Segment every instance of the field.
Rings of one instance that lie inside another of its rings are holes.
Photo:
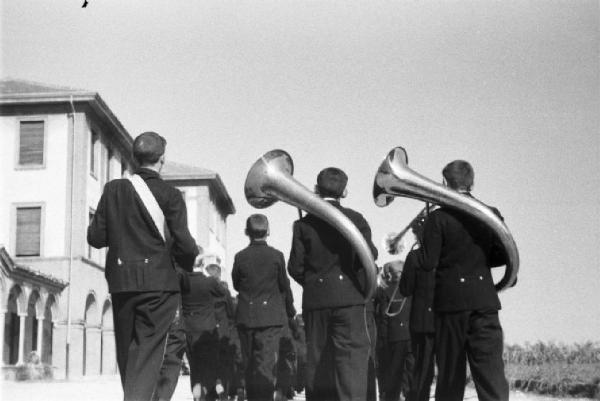
[[[512,389],[514,389],[559,397],[576,397],[600,399],[600,344],[591,342],[569,345],[539,342],[534,344],[527,343],[523,346],[517,345],[505,345],[504,358],[506,365],[506,374]]]

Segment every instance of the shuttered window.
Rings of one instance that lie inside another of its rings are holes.
[[[20,128],[19,153],[19,165],[24,166],[40,166],[44,164],[44,121],[20,121]]]
[[[16,256],[40,256],[41,238],[41,207],[18,207],[16,210],[16,247],[15,252]]]

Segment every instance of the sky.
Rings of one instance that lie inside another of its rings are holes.
[[[455,159],[469,160],[475,171],[474,196],[500,209],[519,249],[521,260],[517,287],[499,293],[503,308],[500,314],[507,343],[600,341],[600,158],[600,17],[598,1],[404,1],[252,1],[90,1],[85,9],[80,1],[1,0],[1,76],[97,91],[133,137],[146,130],[156,130],[168,140],[167,160],[215,170],[222,178],[238,212],[228,218],[228,260],[224,270],[229,275],[234,254],[248,244],[243,232],[246,217],[256,212],[244,199],[243,186],[249,168],[266,151],[283,148],[294,159],[294,178],[312,190],[319,170],[333,165],[349,174],[348,195],[342,203],[361,212],[371,225],[381,264],[397,258],[384,250],[385,234],[402,230],[424,205],[420,201],[397,197],[389,207],[377,208],[372,199],[373,180],[378,167],[390,149],[402,145],[407,151],[411,169],[440,183],[442,166]],[[271,221],[270,243],[289,256],[292,223],[298,217],[295,208],[280,202],[262,211]],[[294,284],[295,304],[300,308],[302,290]]]

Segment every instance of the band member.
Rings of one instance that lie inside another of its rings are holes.
[[[423,260],[422,268],[427,271],[435,270],[434,308],[436,313],[436,334],[435,346],[438,375],[436,386],[436,400],[463,400],[466,375],[466,364],[467,358],[479,400],[507,400],[509,392],[502,359],[503,343],[503,334],[498,315],[500,304],[489,267],[504,265],[502,246],[492,231],[475,218],[449,207],[441,207],[430,214],[425,223],[422,251]],[[469,197],[474,178],[474,171],[467,161],[457,160],[448,164],[442,171],[445,184]],[[500,217],[499,211],[491,209]]]
[[[296,374],[297,358],[294,342],[294,337],[298,329],[295,318],[296,312],[293,302],[293,296],[291,292],[291,288],[288,286],[290,292],[285,294],[284,301],[286,309],[287,321],[283,328],[279,343],[279,347],[277,364],[276,387],[275,401],[283,401],[294,398],[294,387]]]
[[[209,264],[205,269],[207,274],[217,279],[226,292],[226,295],[215,299],[215,314],[217,322],[217,330],[219,338],[219,354],[217,370],[217,392],[219,395],[223,393],[228,394],[232,384],[233,360],[234,356],[232,351],[231,336],[231,331],[235,329],[231,324],[231,320],[234,316],[233,305],[233,301],[228,286],[227,282],[221,280],[221,267],[216,264]]]
[[[340,232],[317,216],[310,213],[294,223],[292,244],[288,268],[289,273],[303,288],[303,313],[307,343],[306,394],[307,400],[364,400],[367,394],[367,377],[370,340],[366,323],[366,311],[361,282],[365,272],[353,248]],[[362,233],[376,258],[378,252],[371,241],[371,231],[367,222],[361,214],[351,209],[342,207],[339,201],[346,193],[347,175],[338,168],[330,167],[321,171],[317,178],[316,192],[350,219]]]
[[[378,292],[378,311],[380,315],[378,319],[381,344],[380,349],[382,372],[382,385],[383,401],[399,401],[401,394],[406,398],[410,392],[412,381],[413,358],[410,339],[409,324],[409,319],[411,304],[411,299],[403,296],[397,291],[403,267],[403,263],[399,261],[385,263],[383,270],[384,281]]]
[[[290,283],[285,270],[285,261],[282,253],[267,244],[266,239],[269,234],[269,227],[267,217],[261,214],[254,214],[247,219],[245,232],[251,243],[235,255],[232,276],[233,285],[238,292],[238,300],[236,319],[244,363],[246,394],[249,401],[273,399],[275,387],[275,371],[279,342],[283,327],[287,322],[285,300],[287,296],[291,296]]]
[[[169,401],[172,397],[177,385],[180,374],[186,347],[186,341],[185,330],[180,303],[174,320],[168,333],[164,356],[159,378],[156,389],[153,395],[153,400],[160,401]],[[177,267],[177,272],[180,283],[181,293],[185,293],[189,292],[189,280],[187,279],[186,272]]]
[[[403,296],[412,296],[409,326],[410,330],[413,355],[415,360],[413,370],[411,392],[408,398],[412,401],[429,401],[431,385],[433,380],[435,363],[434,356],[434,350],[435,332],[433,307],[435,279],[435,271],[425,271],[420,266],[420,245],[423,234],[423,221],[418,221],[411,227],[417,240],[414,248],[407,254],[400,282],[399,289]]]
[[[187,345],[187,354],[190,367],[190,382],[194,401],[206,399],[208,401],[217,399],[218,395],[216,387],[217,373],[217,368],[219,361],[219,341],[216,316],[214,307],[216,299],[226,296],[227,292],[217,279],[204,273],[201,266],[195,266],[193,272],[187,274],[190,291],[182,295],[182,306]]]
[[[194,240],[188,231],[186,206],[180,192],[160,179],[159,173],[164,163],[166,140],[155,132],[145,132],[135,138],[133,145],[133,156],[141,168],[129,179],[116,179],[106,184],[87,234],[87,243],[96,248],[108,247],[105,273],[112,301],[117,359],[125,400],[150,400],[158,380],[167,334],[175,315],[179,302],[180,287],[172,258],[185,270],[191,269],[198,251]]]

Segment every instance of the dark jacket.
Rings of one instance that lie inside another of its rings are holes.
[[[490,267],[504,264],[502,245],[491,230],[479,220],[462,212],[447,207],[443,207],[432,212],[427,219],[425,224],[422,251],[423,260],[422,265],[423,269],[430,271],[435,269],[435,310],[439,312],[449,312],[490,309],[497,310],[501,308],[491,273]],[[501,218],[500,214],[495,208],[491,209]]]
[[[189,291],[182,294],[182,311],[187,331],[198,332],[206,330],[210,331],[217,328],[217,319],[214,305],[216,299],[223,297],[227,295],[227,291],[219,282],[216,278],[206,275],[202,272],[191,272],[186,275]]]
[[[169,234],[166,245],[149,213],[129,180],[125,179],[112,180],[106,184],[93,219],[88,228],[87,237],[88,243],[95,248],[108,247],[105,266],[105,274],[110,292],[179,291],[179,285],[172,258],[185,270],[191,270],[195,258],[198,253],[197,246],[188,229],[186,207],[180,192],[162,180],[157,172],[147,169],[140,169],[138,173],[143,178],[164,214]]]
[[[365,304],[363,293],[365,273],[357,254],[349,242],[342,235],[339,231],[315,215],[308,214],[294,223],[292,244],[288,267],[288,272],[293,279],[303,286],[303,310],[309,310]],[[367,222],[361,214],[351,209],[342,207],[338,202],[329,202],[350,219],[362,234],[369,245],[375,259],[377,258],[377,251],[371,240],[371,230]]]
[[[402,296],[400,291],[396,291],[393,302],[390,304],[394,289],[393,285],[387,288],[378,287],[375,294],[376,298],[377,310],[376,308],[378,327],[377,325],[378,335],[378,339],[382,341],[382,346],[387,343],[398,341],[410,340],[409,324],[409,320],[411,308],[411,298]]]
[[[409,252],[406,258],[403,269],[400,282],[399,291],[405,296],[412,296],[410,316],[410,330],[417,333],[432,333],[435,331],[433,306],[435,286],[435,271],[426,271],[421,268],[419,264],[420,256],[420,250],[416,249]]]
[[[233,301],[229,289],[225,287],[223,282],[219,282],[227,294],[216,298],[214,306],[216,319],[217,319],[217,326],[220,339],[221,337],[230,337],[231,326],[230,322],[234,316],[234,310]]]
[[[282,326],[287,323],[286,308],[286,301],[293,303],[289,280],[285,271],[285,262],[283,254],[275,248],[271,247],[264,241],[252,241],[249,246],[239,252],[235,255],[232,273],[233,286],[238,292],[238,302],[236,314],[236,324],[250,328],[277,326]]]

